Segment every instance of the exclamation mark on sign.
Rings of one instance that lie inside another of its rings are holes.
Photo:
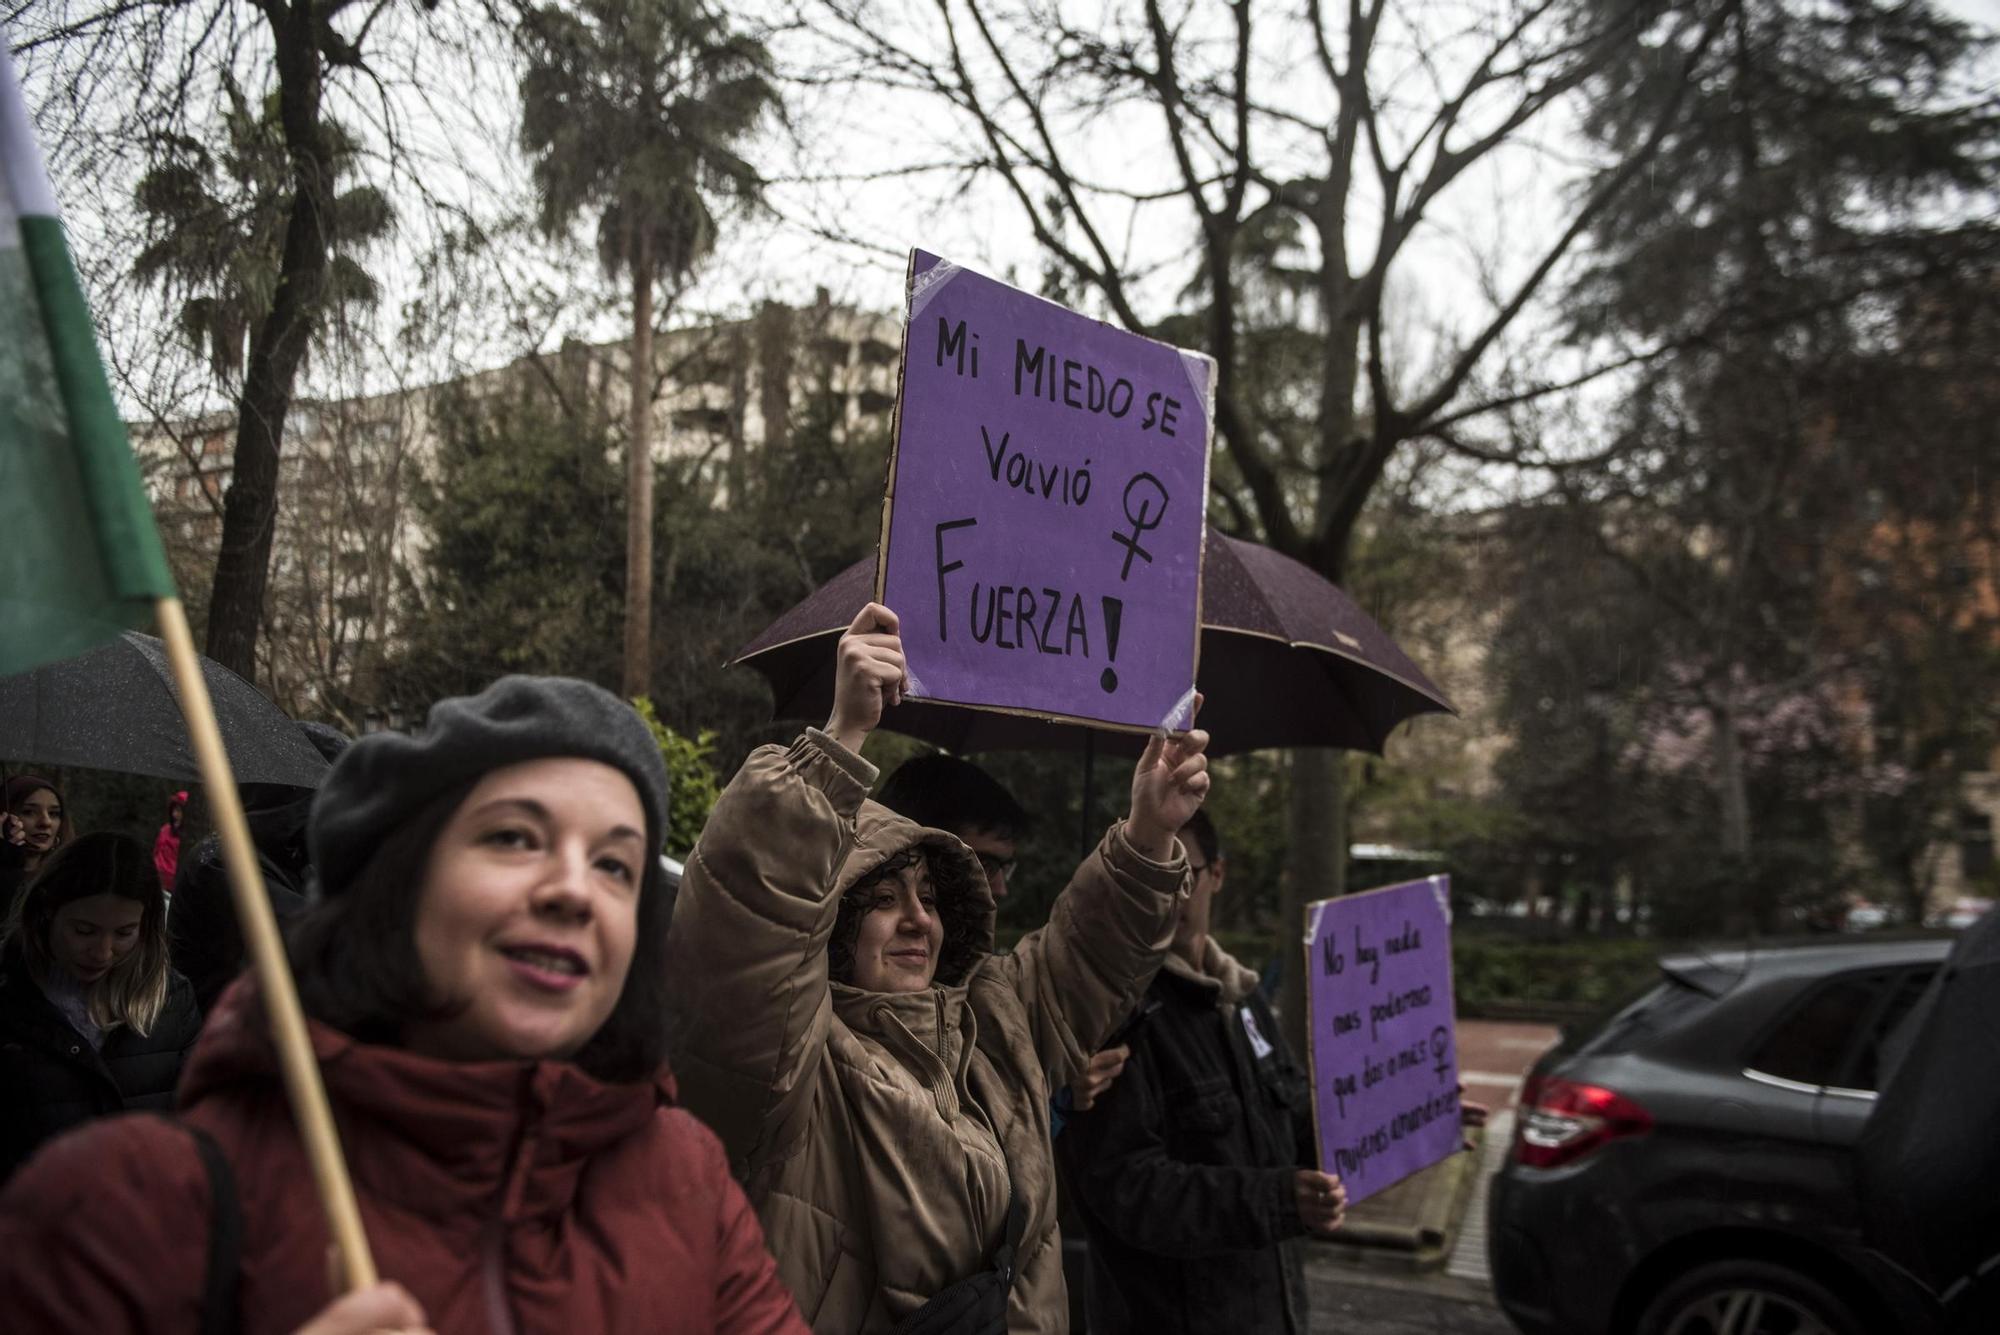
[[[1117,656],[1122,614],[1122,600],[1105,595],[1102,600],[1106,634],[1108,659],[1114,664]],[[1111,693],[1117,689],[1118,679],[1115,668],[1108,666],[1101,673],[1100,684],[1104,692]]]

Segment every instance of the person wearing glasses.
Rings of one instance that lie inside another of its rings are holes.
[[[1307,1331],[1308,1323],[1302,1264],[1294,1239],[1334,1233],[1343,1221],[1347,1194],[1337,1176],[1317,1170],[1309,1081],[1289,1052],[1253,971],[1235,961],[1209,933],[1213,905],[1227,873],[1220,840],[1206,813],[1198,810],[1177,836],[1188,852],[1192,881],[1165,964],[1150,986],[1124,1076],[1091,1109],[1075,1114],[1058,1145],[1062,1169],[1091,1235],[1088,1328],[1095,1335],[1120,1332]]]

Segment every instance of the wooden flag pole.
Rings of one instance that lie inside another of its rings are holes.
[[[377,1276],[293,980],[253,848],[251,838],[182,605],[178,598],[161,598],[155,607],[226,866],[237,913],[271,1031],[289,1101],[307,1152],[348,1292],[375,1285]]]

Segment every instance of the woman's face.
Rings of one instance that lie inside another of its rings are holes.
[[[56,911],[50,926],[50,953],[58,965],[84,986],[94,983],[110,972],[138,943],[144,908],[139,901],[104,893],[68,903]]]
[[[39,860],[53,850],[59,838],[62,818],[61,800],[53,790],[42,788],[35,790],[15,806],[13,814],[20,822],[25,835],[24,848],[30,860]]]
[[[434,843],[420,884],[414,943],[433,994],[456,1010],[449,1018],[412,1025],[406,1040],[415,1051],[456,1060],[560,1059],[576,1054],[607,1020],[619,999],[633,957],[640,889],[648,855],[643,808],[631,780],[607,764],[576,758],[552,758],[518,764],[487,774],[468,794]]]
[[[864,990],[890,993],[919,992],[928,988],[935,974],[944,931],[926,864],[921,859],[861,892],[871,898],[863,913],[855,946],[854,985]]]

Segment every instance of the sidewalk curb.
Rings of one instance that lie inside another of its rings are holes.
[[[1418,1176],[1430,1179],[1412,1211],[1407,1208],[1383,1211],[1389,1218],[1349,1217],[1335,1237],[1313,1240],[1312,1253],[1351,1268],[1409,1275],[1441,1272],[1450,1257],[1465,1211],[1472,1199],[1484,1157],[1484,1129],[1467,1132],[1475,1147],[1432,1166]],[[1356,1208],[1363,1213],[1376,1201],[1372,1200]]]
[[[1413,1293],[1498,1311],[1498,1305],[1489,1287],[1439,1272],[1399,1272],[1348,1263],[1343,1257],[1322,1257],[1315,1252],[1316,1263],[1308,1267],[1308,1283],[1326,1286],[1355,1287],[1403,1293]]]

